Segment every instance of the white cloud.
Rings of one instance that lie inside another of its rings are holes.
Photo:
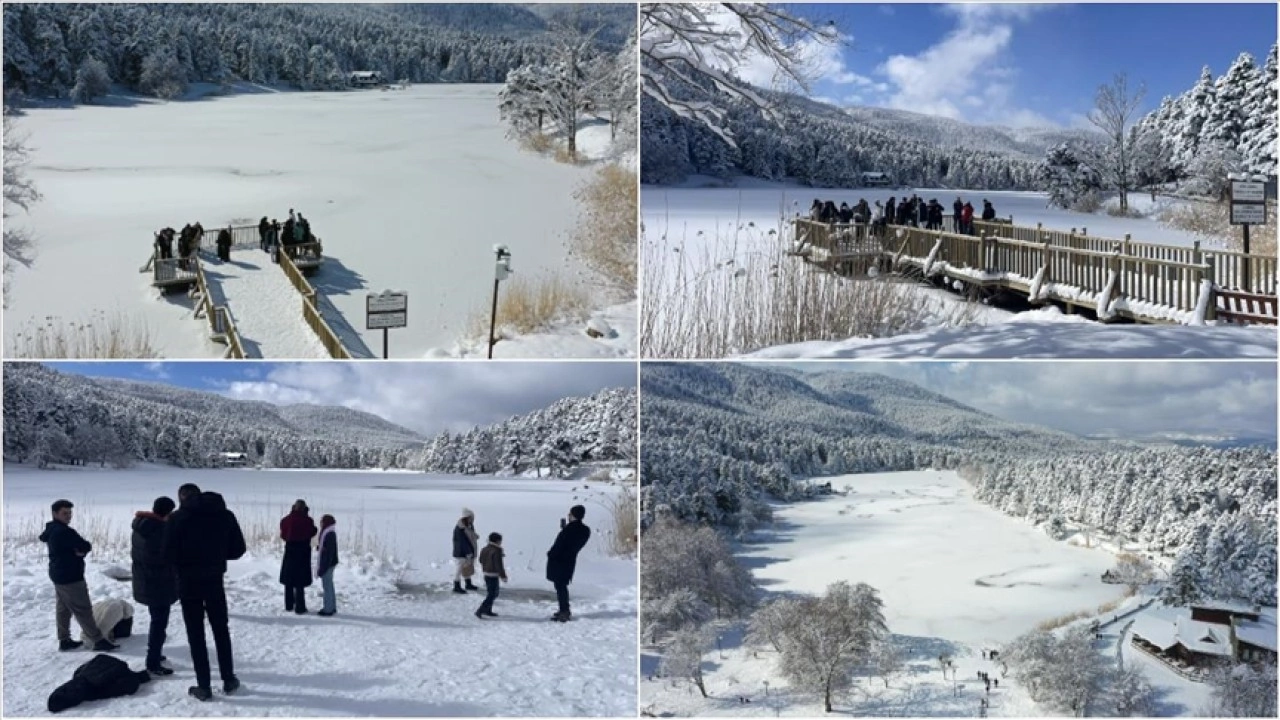
[[[957,19],[957,27],[938,42],[915,55],[894,54],[877,68],[877,72],[888,79],[892,89],[886,103],[891,107],[972,122],[1008,125],[1018,127],[1056,125],[1049,118],[1018,106],[1013,96],[1013,83],[1017,75],[1017,69],[1002,62],[1014,36],[1014,24],[1028,19],[1047,6],[1040,5],[970,4],[963,3],[944,6],[943,11]]]
[[[226,384],[221,393],[237,399],[254,400],[280,405],[304,403],[345,407],[370,413],[426,434],[462,429],[493,422],[544,407],[563,397],[587,395],[608,387],[635,386],[635,366],[631,363],[516,363],[433,362],[427,363],[303,363],[275,365],[262,379],[243,379]]]
[[[166,363],[155,361],[145,363],[146,370],[158,379],[169,379],[171,376],[165,364]]]

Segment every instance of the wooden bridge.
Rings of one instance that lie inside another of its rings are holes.
[[[794,220],[795,242],[791,253],[832,272],[849,275],[874,274],[871,269],[918,274],[926,278],[946,278],[982,288],[1007,290],[1026,296],[1030,303],[1062,302],[1068,312],[1087,307],[1103,322],[1123,318],[1138,322],[1196,324],[1217,319],[1244,324],[1277,324],[1277,266],[1276,257],[1227,251],[1143,243],[1090,236],[1085,228],[1068,232],[1014,225],[1011,220],[973,221],[973,234],[956,233],[949,216],[940,231],[901,225],[875,228],[866,224],[829,224],[801,218]]]
[[[140,270],[152,273],[152,285],[165,293],[182,289],[196,301],[195,317],[208,321],[210,340],[227,345],[226,357],[241,359],[246,357],[245,347],[228,307],[213,304],[200,252],[216,253],[218,235],[224,228],[205,230],[195,251],[187,257],[159,258],[159,249],[154,249],[151,258]],[[301,300],[301,317],[333,359],[350,359],[352,355],[326,321],[318,307],[318,293],[306,278],[323,266],[322,242],[317,238],[314,242],[282,244],[278,255],[279,265],[289,282],[298,290]],[[232,250],[262,249],[257,225],[229,226],[232,236]]]

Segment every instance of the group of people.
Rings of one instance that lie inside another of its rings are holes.
[[[283,224],[275,219],[268,220],[266,216],[262,217],[258,225],[261,249],[274,257],[282,246],[291,259],[297,257],[296,246],[317,241],[312,233],[309,221],[299,212],[297,214],[291,207],[288,219]]]
[[[852,206],[842,202],[837,208],[834,201],[815,199],[810,208],[810,219],[825,223],[856,224],[870,224],[874,234],[881,234],[887,225],[922,227],[928,230],[943,230],[944,208],[936,198],[927,201],[914,194],[909,198],[904,198],[899,202],[896,197],[891,197],[885,202],[875,201],[873,209],[864,198]],[[958,196],[952,206],[953,231],[963,234],[973,235],[974,207]],[[984,199],[981,220],[992,221],[996,219],[996,212],[990,200]]]
[[[200,223],[192,223],[184,226],[180,234],[171,227],[166,227],[155,233],[154,244],[159,259],[170,259],[174,257],[174,242],[176,237],[179,261],[178,266],[184,270],[189,270],[189,257],[197,252],[204,234],[204,229]]]
[[[206,618],[211,629],[224,692],[230,695],[241,686],[235,674],[224,581],[228,561],[241,558],[248,549],[240,525],[221,495],[188,483],[179,487],[177,504],[169,496],[156,498],[150,510],[136,511],[132,526],[132,586],[134,601],[147,607],[150,615],[145,666],[151,676],[173,675],[163,652],[172,605],[179,602],[197,681],[187,692],[202,702],[212,698],[211,669],[204,631]],[[93,548],[71,525],[74,504],[61,498],[51,505],[52,517],[38,539],[47,544],[49,576],[55,588],[55,620],[60,652],[85,646],[96,652],[112,652],[120,647],[102,631],[85,579],[85,559]],[[318,577],[323,585],[323,608],[316,614],[327,617],[337,613],[333,573],[339,562],[335,518],[325,513],[316,527],[306,501],[299,498],[280,522],[280,537],[285,547],[278,581],[285,587],[285,611],[307,614],[305,589]],[[453,532],[454,593],[480,589],[471,582],[478,561],[488,594],[474,615],[481,619],[498,616],[492,609],[499,592],[499,582],[507,582],[501,533],[489,533],[487,545],[480,549],[472,510],[465,509]],[[574,577],[577,555],[590,539],[590,528],[584,524],[585,506],[574,505],[560,522],[560,532],[547,554],[546,579],[554,584],[559,607],[550,619],[566,623],[571,619],[568,586]],[[71,639],[70,618],[75,617],[85,640]],[[315,541],[315,566],[311,563],[313,537]]]
[[[475,528],[475,513],[465,507],[453,530],[452,540],[455,569],[452,592],[460,594],[481,590],[471,581],[478,561],[485,584],[486,595],[480,606],[474,613],[477,618],[497,617],[493,605],[499,594],[499,583],[508,581],[504,563],[505,554],[502,548],[502,535],[497,532],[489,532],[487,546],[479,547],[479,535]],[[560,518],[560,531],[547,554],[546,580],[552,582],[557,597],[558,609],[550,618],[555,621],[566,622],[572,620],[568,587],[575,573],[577,555],[589,541],[591,530],[584,522],[585,506],[576,505],[570,508],[567,517]]]

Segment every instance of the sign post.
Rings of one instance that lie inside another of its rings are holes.
[[[497,341],[495,337],[499,284],[515,271],[510,267],[511,253],[507,246],[499,244],[494,246],[496,258],[491,317],[491,323],[488,347],[488,359],[492,359],[493,348]]]
[[[1229,174],[1229,191],[1230,225],[1242,225],[1243,239],[1243,247],[1242,290],[1251,291],[1250,264],[1249,256],[1250,250],[1250,225],[1255,224],[1266,225],[1265,178],[1240,174]]]
[[[383,359],[388,359],[389,342],[388,337],[388,330],[394,328],[402,328],[407,326],[407,293],[402,291],[384,291],[378,294],[369,293],[366,297],[366,329],[383,329]]]

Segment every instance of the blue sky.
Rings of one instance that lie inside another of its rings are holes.
[[[1132,85],[1143,81],[1148,89],[1145,110],[1154,109],[1164,95],[1178,95],[1197,81],[1202,66],[1209,65],[1216,79],[1243,52],[1250,52],[1260,65],[1277,37],[1277,7],[1275,3],[1237,4],[829,4],[786,4],[793,13],[822,22],[833,21],[847,41],[842,47],[814,51],[815,67],[825,71],[813,88],[813,96],[840,104],[894,107],[981,123],[1082,127],[1097,87],[1123,71]],[[745,68],[744,76],[758,84],[770,85],[768,68]]]
[[[210,362],[51,362],[45,364],[66,373],[154,382],[212,392],[233,398],[283,404],[304,403],[347,407],[371,413],[425,434],[469,429],[542,408],[564,397],[588,395],[608,387],[634,387],[637,378],[635,363],[573,362],[411,362],[334,363]]]

